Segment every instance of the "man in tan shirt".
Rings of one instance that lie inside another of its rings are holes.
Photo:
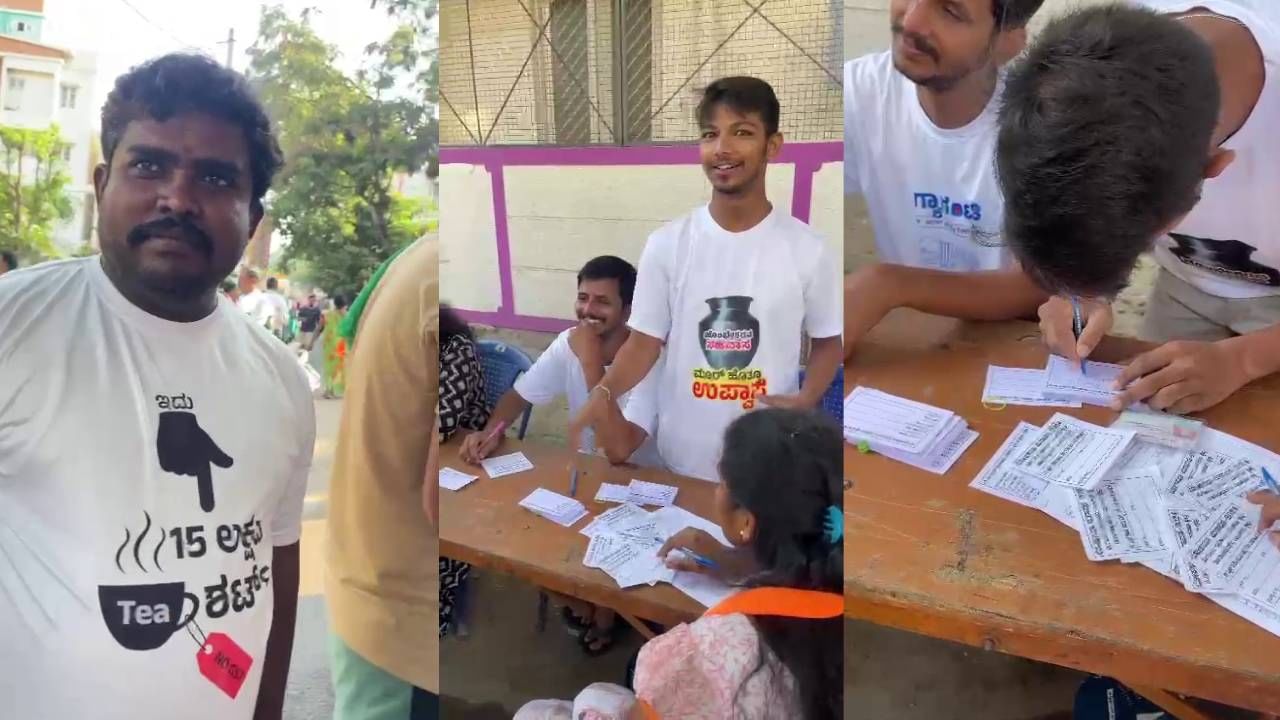
[[[438,717],[438,534],[424,511],[424,485],[438,393],[438,240],[423,237],[392,263],[369,299],[359,322],[353,351],[348,355],[346,395],[330,489],[327,595],[330,609],[336,720],[424,720]]]

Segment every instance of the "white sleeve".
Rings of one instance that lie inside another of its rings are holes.
[[[274,546],[292,545],[300,540],[303,508],[313,458],[316,435],[316,425],[315,406],[308,392],[303,392],[309,385],[303,376],[298,381],[301,385],[299,391],[292,394],[297,398],[298,438],[290,472],[271,521],[271,541]],[[303,371],[298,366],[299,375]]]
[[[558,336],[544,352],[539,356],[530,369],[517,377],[513,386],[515,390],[526,402],[536,405],[548,403],[560,396],[566,394],[565,379],[568,375],[565,362],[578,361],[568,344],[568,336],[566,332]]]
[[[862,194],[861,181],[858,168],[858,144],[861,138],[857,126],[858,121],[854,82],[854,61],[850,60],[844,65],[844,86],[843,90],[844,114],[844,195]]]
[[[655,436],[658,422],[657,390],[661,373],[664,366],[665,351],[640,383],[629,392],[621,409],[625,419],[639,427],[651,438]]]
[[[664,228],[650,235],[640,258],[629,323],[632,329],[665,342],[670,331],[672,294],[671,259],[667,257],[668,252],[674,252],[674,243],[668,242],[663,233]]]
[[[805,309],[804,330],[812,338],[825,338],[842,336],[843,327],[842,284],[840,265],[832,255],[831,247],[823,240],[818,238],[817,243],[819,251],[805,281],[804,291]]]

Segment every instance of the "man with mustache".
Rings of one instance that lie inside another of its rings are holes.
[[[503,434],[497,429],[510,427],[530,404],[541,405],[566,396],[571,418],[585,403],[591,388],[599,383],[632,331],[627,327],[636,281],[636,270],[629,262],[614,256],[600,256],[588,261],[579,272],[575,310],[579,324],[562,332],[540,356],[531,368],[516,379],[514,386],[503,395],[483,429],[466,436],[458,452],[464,461],[477,464],[500,446]],[[614,610],[558,596],[565,606],[564,618],[578,632],[581,646],[588,655],[598,655],[611,648],[616,620]],[[651,443],[628,454],[636,464],[661,466]],[[579,448],[590,453],[595,449],[594,436],[587,430]],[[624,394],[619,400],[625,405]]]
[[[283,161],[270,120],[242,76],[202,56],[171,54],[150,61],[119,77],[102,110],[103,163],[94,172],[102,255],[37,265],[8,275],[0,289],[0,546],[0,638],[0,692],[8,718],[172,718],[264,720],[281,717],[295,622],[302,505],[315,441],[314,409],[305,377],[287,348],[224,299],[218,285],[234,269],[263,214],[262,200]]]
[[[615,256],[601,256],[588,261],[579,272],[575,309],[578,325],[562,332],[540,356],[531,368],[516,379],[514,386],[505,393],[493,411],[484,429],[466,436],[459,450],[460,457],[467,462],[476,463],[492,454],[501,443],[502,433],[496,432],[498,426],[510,427],[528,406],[546,404],[560,397],[567,397],[571,417],[586,403],[588,392],[600,381],[631,333],[627,326],[636,280],[636,270],[629,262]],[[582,449],[591,453],[596,445],[590,432],[584,434]],[[646,451],[637,459],[654,465],[656,460]]]
[[[845,193],[864,196],[874,233],[878,262],[864,266],[845,277],[844,354],[851,355],[860,339],[895,307],[972,320],[1003,320],[1033,315],[1047,295],[1022,272],[1000,240],[1004,206],[993,168],[998,90],[1002,81],[1002,66],[1023,50],[1027,24],[1044,0],[891,0],[892,50],[851,60],[845,66]]]

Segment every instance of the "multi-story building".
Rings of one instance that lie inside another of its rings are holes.
[[[0,125],[35,129],[57,124],[66,144],[62,154],[70,180],[67,189],[73,208],[73,216],[54,231],[55,242],[63,252],[72,252],[84,244],[95,242],[95,206],[91,172],[99,157],[95,144],[94,120],[95,112],[91,96],[96,72],[96,59],[91,53],[73,52],[42,43],[44,0],[0,0]]]

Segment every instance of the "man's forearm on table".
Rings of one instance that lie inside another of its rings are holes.
[[[1019,269],[969,272],[955,272],[894,265],[885,265],[886,272],[891,273],[896,305],[931,314],[969,320],[998,321],[1034,317],[1039,306],[1048,299],[1048,294],[1033,283],[1029,277]]]
[[[1241,347],[1243,368],[1247,378],[1251,381],[1257,380],[1280,372],[1280,323],[1227,341],[1239,343]]]
[[[617,354],[613,363],[599,384],[607,388],[611,397],[617,398],[628,392],[641,382],[656,363],[660,355],[663,344],[663,340],[633,330]]]

